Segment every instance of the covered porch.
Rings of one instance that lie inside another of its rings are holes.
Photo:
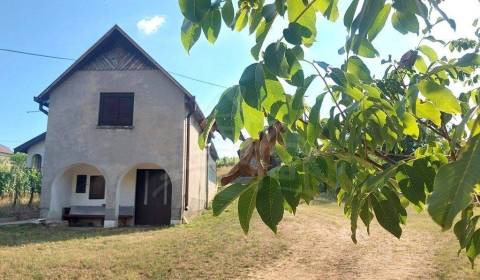
[[[171,219],[172,183],[166,171],[156,164],[149,163],[135,164],[119,174],[106,169],[83,163],[78,163],[65,168],[53,181],[51,188],[49,214],[49,219],[66,220],[72,226],[99,226],[106,227],[144,225],[158,226],[163,225],[169,225]]]

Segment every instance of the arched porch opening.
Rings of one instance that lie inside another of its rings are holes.
[[[172,192],[172,185],[171,180],[166,170],[162,168],[159,164],[151,163],[139,163],[129,168],[120,178],[119,187],[118,204],[122,206],[134,206],[134,219],[130,221],[126,221],[128,225],[152,225],[154,226],[169,225],[171,218]]]
[[[69,166],[62,170],[53,181],[51,188],[51,194],[49,218],[59,220],[63,217],[65,209],[75,207],[84,209],[90,211],[102,211],[98,209],[105,208],[106,182],[106,178],[105,173],[98,168],[92,165],[84,163],[77,163]]]

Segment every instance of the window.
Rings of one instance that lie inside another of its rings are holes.
[[[133,117],[134,97],[134,93],[100,93],[100,104],[99,119],[98,126],[133,126]]]
[[[104,199],[105,195],[105,181],[103,176],[90,176],[90,178],[89,199]]]
[[[77,175],[76,180],[76,193],[86,193],[87,175]]]
[[[42,162],[42,156],[38,154],[35,154],[32,158],[32,168],[40,172],[41,172]]]

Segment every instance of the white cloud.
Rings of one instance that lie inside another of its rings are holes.
[[[137,28],[145,34],[148,35],[155,33],[165,22],[165,16],[156,15],[156,16],[144,18],[137,22]]]

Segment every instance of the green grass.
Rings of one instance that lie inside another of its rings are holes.
[[[414,275],[427,279],[480,279],[480,271],[478,267],[472,270],[465,256],[456,257],[457,243],[451,233],[442,233],[426,214],[409,213],[408,225],[401,240],[397,240],[376,225],[372,225],[370,238],[366,235],[364,229],[359,229],[359,242],[356,246],[351,242],[349,234],[349,221],[343,217],[341,210],[334,204],[323,204],[312,206],[302,206],[296,217],[286,214],[277,235],[272,234],[255,215],[250,234],[245,237],[238,223],[235,210],[229,209],[219,217],[212,217],[210,212],[192,220],[191,224],[165,228],[132,228],[106,229],[51,227],[29,225],[0,227],[0,279],[229,279],[234,278],[243,279],[252,277],[288,279],[292,274],[299,278],[350,278],[358,274],[360,278],[405,278]]]
[[[0,274],[6,279],[71,279],[79,277],[83,279],[156,279],[173,278],[177,279],[194,278],[205,278],[216,279],[240,275],[242,270],[252,267],[259,261],[267,262],[276,258],[285,247],[282,240],[270,234],[265,238],[266,231],[261,230],[246,238],[243,234],[232,211],[218,218],[214,218],[208,214],[199,217],[190,224],[167,228],[128,228],[120,229],[52,228],[31,225],[0,227]]]

